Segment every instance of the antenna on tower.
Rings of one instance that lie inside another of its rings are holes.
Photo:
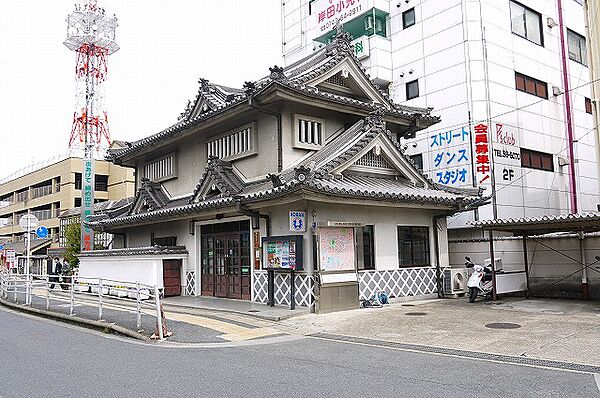
[[[75,5],[74,11],[67,16],[67,37],[63,44],[70,50],[76,52],[76,63],[75,72],[77,84],[75,112],[69,142],[69,149],[74,150],[83,149],[84,155],[82,173],[81,238],[81,251],[93,250],[94,242],[93,230],[88,226],[89,218],[93,213],[95,181],[94,174],[94,152],[102,152],[104,144],[107,148],[111,143],[108,125],[108,118],[104,103],[104,84],[107,74],[107,57],[120,49],[115,40],[115,34],[118,23],[117,15],[110,16],[105,13],[104,9],[98,7],[97,0],[80,0]]]

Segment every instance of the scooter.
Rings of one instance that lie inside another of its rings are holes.
[[[466,268],[473,268],[473,271],[467,282],[467,286],[469,289],[469,303],[474,303],[479,293],[486,297],[491,293],[493,288],[492,277],[492,270],[490,266],[485,267],[480,265],[474,264],[471,260],[469,256],[465,256],[466,261],[465,264]]]

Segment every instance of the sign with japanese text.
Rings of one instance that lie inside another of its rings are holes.
[[[282,236],[266,237],[262,238],[263,263],[264,269],[277,270],[303,270],[302,239],[304,238],[300,235],[291,235],[289,236]]]
[[[475,163],[477,184],[481,185],[489,181],[491,177],[490,157],[489,132],[488,126],[482,122],[474,126]]]
[[[289,211],[289,227],[290,231],[295,232],[302,232],[306,231],[306,223],[305,221],[306,215],[304,211]]]
[[[355,257],[354,228],[319,228],[319,235],[318,239],[319,245],[319,264],[321,271],[355,271]]]
[[[518,135],[513,128],[497,121],[494,125],[493,138],[493,152],[494,170],[497,184],[504,185],[509,185],[520,178],[521,170],[521,155]]]
[[[10,269],[16,268],[17,264],[16,263],[16,254],[15,250],[11,249],[6,249],[6,261]]]
[[[467,126],[457,129],[445,131],[440,131],[432,133],[429,138],[430,163],[431,167],[431,178],[436,182],[440,184],[455,186],[463,186],[472,185],[471,180],[471,168],[472,164],[470,147],[471,139],[470,133]]]
[[[366,36],[362,36],[350,42],[354,53],[359,60],[369,57],[370,53],[369,38]]]
[[[342,23],[358,16],[362,13],[368,10],[367,4],[367,0],[316,0],[313,5],[315,8],[315,16],[317,24],[317,28],[318,34],[323,34],[333,29],[338,21]]]
[[[94,170],[93,159],[87,159],[83,159],[82,190],[81,222],[81,251],[89,251],[93,250],[94,235],[93,230],[85,223],[89,222],[89,217],[93,214],[94,196]]]

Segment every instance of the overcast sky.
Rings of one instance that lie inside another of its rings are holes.
[[[134,140],[157,132],[175,122],[187,103],[197,92],[199,76],[229,86],[240,87],[245,80],[254,80],[268,74],[268,66],[281,65],[280,0],[99,0],[98,4],[111,14],[116,13],[120,21],[116,39],[121,49],[109,57],[106,87],[106,106],[109,113],[110,132],[113,139]],[[75,55],[62,44],[66,35],[66,17],[74,8],[74,0],[0,0],[0,149],[0,179],[22,166],[49,158],[67,150],[75,103]]]

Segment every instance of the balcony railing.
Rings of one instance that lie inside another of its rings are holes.
[[[52,210],[48,209],[46,210],[42,210],[32,211],[31,213],[36,216],[39,220],[45,220],[50,219],[55,217],[53,214]]]
[[[52,190],[52,185],[45,185],[47,186],[36,187],[31,190],[32,196],[31,194],[32,199],[41,197],[49,195],[53,193]]]
[[[14,198],[14,202],[17,203],[25,201],[27,201],[29,197],[29,193],[28,191],[24,191],[22,192],[16,193]]]
[[[0,227],[4,227],[13,225],[13,221],[12,218],[0,218]]]

